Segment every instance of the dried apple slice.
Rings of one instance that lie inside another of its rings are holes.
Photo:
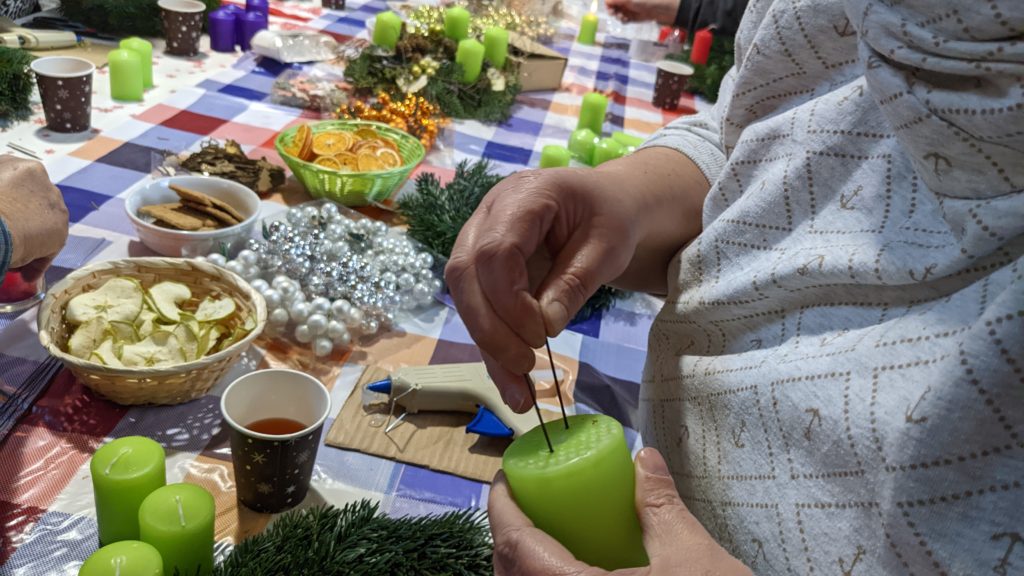
[[[95,318],[101,318],[107,321],[123,321],[130,322],[134,321],[142,309],[144,292],[138,282],[128,278],[119,277],[109,280],[98,289],[76,296],[69,301],[65,310],[65,317],[71,324],[81,325]]]
[[[107,366],[116,367],[123,367],[123,364],[116,354],[115,344],[113,338],[108,338],[101,343],[91,354],[90,359]]]
[[[211,298],[207,298],[202,301],[195,313],[196,320],[203,322],[209,322],[222,320],[232,315],[236,309],[236,304],[234,300],[228,296],[219,300],[215,300]]]
[[[77,328],[68,341],[68,353],[75,357],[83,359],[89,359],[92,354],[99,346],[102,341],[110,336],[107,331],[108,323],[103,317],[94,317]]]
[[[116,321],[110,321],[108,326],[109,330],[115,341],[130,344],[138,342],[141,338],[137,329],[132,322]]]
[[[165,330],[158,330],[137,344],[125,345],[122,350],[121,359],[125,366],[132,367],[158,367],[184,363],[186,361],[183,348],[173,333]]]
[[[201,333],[199,340],[198,353],[199,357],[204,357],[217,345],[218,341],[224,333],[224,329],[219,325],[212,325]]]
[[[138,334],[138,339],[140,340],[145,338],[152,334],[157,327],[155,323],[159,316],[154,312],[148,308],[144,308],[140,313],[134,324]]]
[[[169,322],[176,323],[180,321],[180,312],[179,305],[191,298],[191,290],[185,285],[177,282],[166,281],[156,284],[148,290],[149,302],[160,318]]]
[[[183,351],[186,361],[192,361],[198,359],[199,343],[199,337],[188,324],[183,323],[177,325],[172,332]]]

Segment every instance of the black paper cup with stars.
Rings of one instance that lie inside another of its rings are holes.
[[[200,38],[202,31],[206,4],[197,0],[159,0],[158,5],[161,9],[162,26],[166,43],[165,50],[166,54],[181,56],[194,56],[200,53]]]
[[[47,127],[51,131],[63,133],[76,133],[89,130],[91,122],[91,107],[93,75],[95,68],[94,64],[81,58],[60,56],[38,58],[31,63],[31,68],[36,77]]]
[[[237,379],[228,386],[221,398],[221,409],[224,421],[229,428],[234,475],[238,500],[252,510],[267,513],[280,512],[296,506],[305,498],[309,488],[322,430],[331,406],[329,390],[318,380],[302,372],[280,369],[268,369],[250,373]]]

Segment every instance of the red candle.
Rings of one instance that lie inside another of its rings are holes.
[[[703,65],[707,62],[709,55],[713,37],[712,33],[710,29],[705,28],[697,31],[694,36],[690,58],[691,63],[697,65]]]

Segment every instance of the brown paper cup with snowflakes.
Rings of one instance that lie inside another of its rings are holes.
[[[47,128],[54,132],[67,133],[76,133],[88,130],[91,124],[91,104],[94,64],[81,58],[60,56],[38,58],[31,63],[31,68],[35,75],[43,107]]]
[[[678,110],[679,101],[690,77],[694,74],[694,67],[681,62],[663,60],[656,63],[656,77],[652,102],[654,106],[666,110]]]
[[[200,39],[206,7],[204,3],[197,0],[159,0],[158,5],[161,9],[163,29],[166,42],[165,52],[170,55],[187,56],[199,55]]]
[[[252,510],[265,513],[277,513],[291,508],[302,502],[308,492],[323,428],[331,407],[329,390],[318,380],[302,372],[280,369],[271,369],[253,372],[239,378],[228,386],[221,398],[221,411],[229,433],[237,497],[240,502]]]

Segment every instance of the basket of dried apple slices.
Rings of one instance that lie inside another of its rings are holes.
[[[267,316],[265,300],[244,279],[226,270],[199,260],[163,258],[132,258],[95,263],[72,273],[49,290],[41,306],[38,321],[40,343],[61,361],[82,383],[104,397],[121,404],[177,404],[203,396],[216,383],[264,329]]]

